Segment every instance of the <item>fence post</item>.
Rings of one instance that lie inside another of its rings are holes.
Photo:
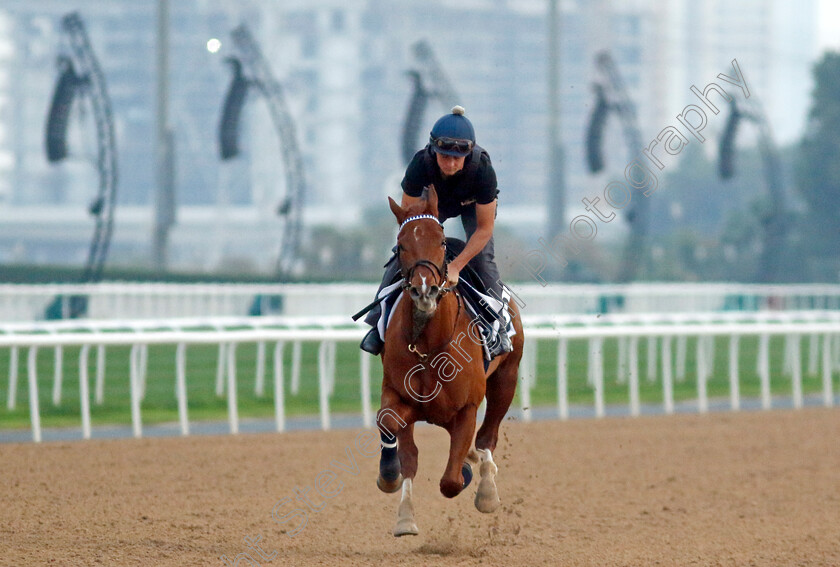
[[[739,341],[740,337],[737,335],[731,335],[729,343],[729,371],[730,393],[730,404],[732,412],[740,410],[740,395],[739,372]]]
[[[226,358],[226,343],[220,343],[218,350],[217,369],[215,393],[217,397],[222,397],[224,393],[224,381]]]
[[[763,334],[759,338],[758,367],[761,386],[761,391],[762,409],[766,410],[772,408],[772,402],[770,384],[769,344],[769,335]]]
[[[300,378],[302,351],[302,346],[301,341],[296,341],[293,343],[292,362],[291,393],[296,396],[299,391]]]
[[[140,410],[140,400],[139,355],[139,349],[140,345],[136,344],[131,346],[129,363],[130,367],[130,384],[131,410],[133,433],[134,437],[139,438],[142,436],[142,428]]]
[[[698,400],[698,409],[699,413],[708,413],[707,383],[707,367],[706,342],[704,336],[698,336],[696,344],[696,365]]]
[[[255,387],[255,395],[259,398],[264,396],[265,369],[266,345],[264,341],[257,342],[256,366]]]
[[[822,367],[823,395],[823,403],[825,407],[833,407],[832,365],[831,354],[831,335],[826,333],[823,337]]]
[[[792,372],[793,406],[797,409],[802,408],[803,404],[802,378],[800,354],[801,348],[801,336],[797,334],[791,337],[792,341],[791,357],[792,359]]]
[[[33,442],[40,443],[42,439],[39,406],[39,397],[37,379],[37,347],[31,346],[29,350],[28,359],[28,374],[29,396],[30,414],[33,438]]]
[[[19,350],[17,346],[12,346],[10,349],[9,383],[7,406],[8,410],[14,410],[16,406],[16,399],[18,376]]]
[[[90,403],[89,389],[88,366],[88,356],[90,345],[82,345],[80,352],[79,367],[80,399],[80,406],[82,417],[82,427],[83,439],[91,439],[91,426]]]
[[[367,352],[360,350],[360,369],[362,408],[363,424],[365,428],[370,428],[372,424],[371,391],[370,386],[370,356]]]
[[[63,376],[63,348],[57,345],[54,349],[54,375],[53,394],[52,398],[53,405],[57,407],[61,404]]]
[[[568,395],[567,360],[567,350],[568,346],[566,337],[561,337],[558,342],[557,367],[558,410],[558,415],[561,420],[565,420],[569,418]]]
[[[238,409],[236,373],[236,343],[231,342],[227,346],[227,368],[228,404],[230,432],[235,435],[239,432],[238,425]]]
[[[276,431],[281,432],[285,430],[285,416],[284,379],[283,356],[284,344],[281,340],[275,345],[274,356],[274,387],[275,415]]]
[[[603,360],[604,354],[602,346],[604,341],[600,337],[596,339],[596,346],[593,361],[595,370],[594,375],[594,381],[595,407],[596,417],[601,418],[605,416],[604,391],[604,367]]]
[[[640,414],[639,379],[638,348],[638,338],[634,336],[628,340],[629,357],[629,387],[630,407],[631,415],[635,417]]]
[[[664,336],[662,339],[662,353],[663,385],[664,410],[667,415],[673,414],[674,410],[673,380],[671,354],[671,336]]]
[[[619,337],[616,338],[618,348],[617,361],[617,368],[616,383],[621,384],[626,383],[628,371],[627,356],[628,342],[625,337]]]
[[[706,377],[708,381],[714,374],[715,362],[715,336],[711,335],[706,337],[706,342],[707,362],[708,360],[707,369],[707,373]]]
[[[149,346],[146,344],[141,344],[139,352],[139,360],[138,375],[140,387],[140,396],[141,400],[145,400],[146,392],[148,368],[148,350]]]
[[[105,370],[106,366],[106,350],[104,345],[98,345],[97,350],[96,381],[95,403],[100,406],[104,401]]]
[[[327,366],[327,377],[329,389],[329,394],[331,397],[334,393],[335,385],[336,364],[337,346],[336,342],[331,340],[327,344],[327,356],[326,360]]]
[[[180,424],[181,434],[185,436],[189,435],[188,409],[187,402],[186,375],[186,343],[179,343],[176,348],[176,382],[177,400]]]
[[[319,394],[319,403],[321,422],[321,428],[326,431],[330,429],[329,401],[328,364],[328,345],[327,341],[321,341],[318,348],[318,372]]]

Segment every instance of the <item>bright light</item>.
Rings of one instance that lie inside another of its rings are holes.
[[[206,46],[207,50],[211,53],[217,53],[221,47],[221,41],[215,38],[211,38],[213,39],[208,40]]]

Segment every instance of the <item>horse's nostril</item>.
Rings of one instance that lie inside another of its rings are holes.
[[[434,285],[430,287],[430,296],[435,297],[438,295],[440,290],[438,286]]]
[[[417,299],[420,297],[420,293],[418,289],[417,288],[412,286],[409,290],[410,297],[413,299]]]

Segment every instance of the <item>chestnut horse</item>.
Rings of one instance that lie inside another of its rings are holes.
[[[440,491],[447,498],[455,497],[470,483],[472,476],[471,462],[480,465],[480,481],[475,500],[477,510],[487,513],[495,511],[500,503],[495,478],[498,469],[491,456],[497,445],[499,427],[514,397],[524,338],[516,302],[509,303],[516,334],[512,337],[513,351],[496,357],[485,372],[480,336],[457,291],[447,288],[445,254],[446,242],[442,225],[438,221],[437,194],[431,186],[425,199],[404,209],[389,197],[390,207],[400,226],[397,240],[403,290],[399,302],[393,307],[382,354],[383,378],[380,410],[376,419],[382,433],[382,450],[377,484],[382,491],[392,493],[402,488],[394,536],[417,535],[412,498],[412,484],[418,468],[418,450],[413,438],[414,422],[424,421],[440,426],[450,434],[450,449],[448,462],[440,482]],[[486,396],[487,402],[485,418],[475,438],[475,451],[471,450],[476,424],[477,409]]]

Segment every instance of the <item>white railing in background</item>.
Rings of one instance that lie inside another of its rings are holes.
[[[640,414],[638,340],[643,337],[647,342],[648,361],[656,361],[661,350],[663,409],[668,415],[674,411],[673,382],[685,376],[687,338],[697,336],[697,410],[702,413],[708,410],[707,384],[714,364],[713,337],[729,337],[730,408],[737,411],[741,406],[738,358],[740,337],[759,336],[759,349],[756,364],[761,386],[761,406],[768,410],[772,405],[770,385],[769,337],[785,336],[784,373],[791,375],[793,407],[802,407],[802,337],[809,337],[807,374],[816,375],[820,351],[822,372],[822,399],[825,406],[833,405],[833,372],[840,369],[840,311],[813,311],[805,312],[774,312],[652,315],[568,316],[525,318],[526,349],[520,369],[522,414],[526,421],[531,419],[530,393],[536,383],[537,339],[557,341],[557,412],[561,420],[569,417],[567,364],[568,340],[584,339],[588,341],[587,379],[594,388],[595,416],[602,417],[605,412],[603,339],[619,338],[618,382],[627,382],[631,416]],[[8,324],[0,327],[0,348],[10,349],[8,406],[15,407],[20,348],[28,348],[27,373],[33,441],[41,441],[40,411],[36,359],[39,348],[52,347],[59,362],[65,346],[81,346],[79,363],[81,420],[84,439],[91,435],[88,359],[91,347],[97,347],[97,372],[94,402],[103,402],[105,348],[116,345],[130,346],[129,381],[132,428],[136,438],[142,435],[140,404],[145,392],[148,346],[154,344],[175,345],[175,391],[182,434],[189,435],[185,358],[187,345],[208,344],[219,345],[216,392],[220,397],[227,391],[229,427],[232,434],[239,429],[236,370],[236,344],[257,343],[256,395],[263,395],[266,347],[273,343],[275,421],[278,432],[285,429],[284,381],[282,359],[286,343],[293,343],[291,391],[296,394],[300,381],[300,355],[302,342],[318,342],[318,385],[321,428],[330,429],[330,397],[334,390],[336,346],[340,341],[358,343],[367,327],[336,328],[345,319],[259,318],[195,319],[155,321],[77,321],[30,324]],[[370,356],[360,351],[360,393],[363,423],[370,428],[373,417],[370,399]],[[53,403],[61,402],[61,364],[55,364]],[[657,380],[657,364],[648,364],[647,380]],[[676,361],[673,356],[671,342],[676,340]]]
[[[88,302],[87,317],[94,319],[126,319],[176,317],[243,316],[250,314],[256,302],[260,314],[279,314],[291,316],[351,315],[371,301],[377,287],[372,284],[337,283],[333,284],[178,284],[112,282],[80,285],[65,284],[33,285],[0,284],[0,321],[30,321],[44,319],[47,308],[57,297],[61,297],[60,311],[66,318],[70,311],[70,297],[85,296]],[[630,313],[825,309],[840,309],[840,285],[817,284],[769,285],[714,283],[693,284],[671,283],[639,283],[620,285],[550,285],[544,287],[534,283],[511,283],[510,288],[525,302],[527,313],[591,313],[624,312]]]

